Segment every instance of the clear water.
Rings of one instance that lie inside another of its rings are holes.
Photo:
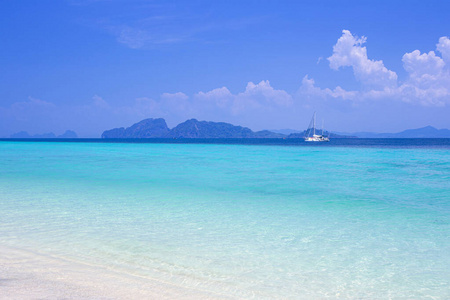
[[[196,144],[156,144],[16,142],[4,142],[0,143],[0,244],[37,251],[75,260],[104,266],[124,273],[159,279],[182,286],[201,289],[237,298],[278,299],[318,298],[419,298],[450,299],[450,147],[391,147],[385,145],[366,147],[340,147]]]

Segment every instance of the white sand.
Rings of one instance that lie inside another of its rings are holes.
[[[224,299],[229,298],[222,295],[216,295],[204,291],[186,288],[153,279],[138,277],[95,266],[89,265],[60,258],[38,254],[32,252],[0,245],[0,299]]]

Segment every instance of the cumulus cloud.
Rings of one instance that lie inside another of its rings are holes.
[[[278,90],[273,88],[268,80],[264,81],[264,80],[256,84],[252,82],[248,83],[244,91],[233,95],[226,87],[219,88],[206,92],[200,92],[194,95],[194,100],[196,100],[199,108],[208,108],[215,107],[220,109],[233,115],[237,115],[249,112],[253,112],[261,110],[270,110],[276,107],[290,107],[293,103],[293,99],[290,94],[283,90]]]
[[[189,97],[185,94],[181,92],[175,93],[163,93],[161,96],[161,101],[159,102],[160,106],[160,109],[167,113],[164,115],[170,114],[174,114],[178,116],[182,116],[187,114],[191,114],[195,112],[194,108],[192,105],[191,101],[189,101]]]
[[[234,97],[230,91],[225,87],[217,88],[207,92],[200,92],[194,95],[195,99],[201,102],[201,106],[206,108],[208,107],[212,107],[216,106],[221,109],[225,109],[230,106],[231,102],[232,102]]]
[[[341,67],[352,67],[356,78],[364,84],[376,88],[383,88],[387,86],[391,87],[396,85],[397,77],[396,73],[387,69],[381,60],[378,61],[369,59],[367,53],[367,48],[362,46],[367,40],[365,36],[359,38],[347,30],[343,30],[343,33],[333,48],[333,54],[328,59],[331,68],[337,70]]]
[[[412,51],[414,52],[404,54],[402,59],[404,66],[405,70],[410,74],[411,80],[415,81],[419,84],[428,82],[431,76],[433,78],[439,77],[442,73],[445,65],[445,63],[443,59],[435,55],[434,51],[430,51],[429,53],[425,53],[421,54],[419,50]]]
[[[405,54],[402,59],[405,70],[407,71],[409,76],[403,85],[400,86],[399,93],[404,100],[409,101],[416,99],[422,104],[427,105],[436,105],[443,106],[446,102],[450,103],[449,99],[450,93],[449,87],[450,79],[448,68],[442,58],[437,56],[434,51],[421,54],[419,50],[414,50],[413,52]]]
[[[437,50],[442,53],[442,56],[447,65],[450,65],[450,39],[447,37],[442,37],[439,39],[439,43],[437,45]]]
[[[250,82],[248,83],[244,92],[239,93],[233,97],[231,108],[231,113],[234,115],[238,115],[250,111],[254,112],[263,110],[268,111],[273,110],[274,107],[287,107],[293,104],[292,96],[283,90],[275,90],[270,84],[268,80],[264,81],[264,80],[257,84]]]
[[[363,89],[356,91],[347,91],[338,86],[333,89],[316,87],[314,80],[306,76],[303,80],[299,93],[310,98],[338,98],[348,100],[369,100],[382,99],[397,100],[424,105],[439,106],[450,104],[450,39],[442,36],[435,48],[442,54],[442,58],[433,51],[424,54],[417,50],[404,54],[402,60],[407,76],[404,80],[399,81],[396,73],[386,68],[381,60],[377,61],[368,58],[366,47],[361,46],[367,41],[365,37],[358,37],[347,30],[343,30],[343,33],[333,48],[333,54],[328,58],[331,69],[338,70],[342,67],[352,67],[356,79],[362,83]]]
[[[358,95],[358,91],[347,91],[339,86],[332,90],[328,88],[322,89],[316,86],[314,79],[310,78],[306,75],[302,80],[302,84],[299,90],[300,94],[306,95],[310,98],[312,97],[325,98],[329,96],[333,98],[341,98],[345,100],[356,100]]]
[[[245,97],[256,98],[266,103],[283,106],[288,106],[292,104],[292,96],[283,90],[277,90],[273,88],[270,84],[268,80],[264,80],[257,84],[252,83],[254,82],[248,82],[245,92],[238,94],[238,98],[241,97]]]
[[[450,63],[449,59],[450,49],[450,40],[446,37],[441,37],[437,46],[437,50],[442,54],[442,58],[436,55],[434,51],[426,53],[421,53],[418,49],[404,55],[402,59],[404,68],[408,73],[408,77],[405,81],[399,88],[398,93],[402,100],[410,102],[417,102],[423,105],[443,106],[450,103]]]
[[[181,92],[176,92],[178,93],[163,93],[161,96],[162,99],[172,101],[179,101],[179,102],[187,100],[189,97],[185,94]]]

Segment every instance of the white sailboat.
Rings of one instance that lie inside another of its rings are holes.
[[[330,141],[329,137],[323,135],[323,124],[322,127],[322,131],[320,135],[318,134],[316,134],[316,113],[315,111],[312,119],[305,134],[304,139],[305,141],[312,142],[326,142]]]

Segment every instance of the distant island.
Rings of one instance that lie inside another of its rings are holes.
[[[362,138],[450,138],[450,129],[437,129],[431,126],[427,126],[421,128],[404,130],[404,131],[396,133],[383,133],[361,132],[355,132],[350,134]]]
[[[27,131],[23,131],[10,135],[10,138],[17,139],[26,139],[35,138],[40,139],[61,138],[76,138],[78,137],[76,133],[74,131],[70,130],[66,130],[63,134],[57,136],[52,132],[40,134],[30,135]]]
[[[259,131],[255,132],[246,127],[238,126],[222,122],[200,121],[193,119],[188,120],[171,129],[168,128],[166,121],[162,118],[150,118],[141,121],[127,128],[122,127],[104,131],[101,137],[105,139],[126,138],[303,138],[304,133],[293,133],[288,135],[267,130]],[[331,137],[340,138],[350,138],[353,136],[340,135],[331,133]]]
[[[236,139],[243,138],[267,138],[300,139],[304,137],[306,131],[301,131],[290,129],[279,129],[256,131],[256,132],[246,127],[238,126],[228,123],[222,122],[200,121],[193,119],[188,120],[171,129],[167,126],[166,121],[162,118],[149,118],[136,123],[129,127],[116,128],[104,131],[101,136],[102,139],[126,139],[159,138],[185,139],[196,138],[217,138],[221,139],[232,138]],[[346,133],[325,131],[324,134],[332,138],[450,138],[450,129],[437,129],[431,126],[427,126],[421,128],[405,130],[397,133],[384,133],[362,132]],[[10,135],[9,138],[14,139],[71,139],[78,138],[77,133],[71,130],[66,130],[62,135],[56,135],[52,132],[32,135],[25,131],[21,131]]]

